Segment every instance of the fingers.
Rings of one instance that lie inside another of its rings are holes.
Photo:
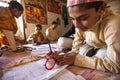
[[[63,53],[59,54],[57,53],[53,53],[50,55],[48,56],[55,59],[57,64],[60,65],[61,65],[70,64],[68,65],[74,64],[74,59],[75,61],[76,54],[69,54]]]
[[[69,65],[75,64],[74,63],[74,59],[75,61],[76,54],[67,54],[66,56],[66,54],[56,62],[60,65],[70,64]]]
[[[53,53],[49,56],[55,59],[56,60],[58,60],[62,58],[63,56],[64,55],[60,55],[57,53]]]
[[[59,64],[57,65],[61,65],[61,66],[66,64],[66,63],[62,61],[57,63]]]

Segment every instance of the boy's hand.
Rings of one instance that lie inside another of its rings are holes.
[[[58,63],[59,65],[63,65],[68,64],[69,65],[73,65],[75,60],[76,54],[72,53],[68,54],[66,54],[62,57],[64,58],[59,59]]]
[[[54,53],[51,55],[49,55],[55,59],[58,65],[65,65],[66,64],[70,65],[74,64],[75,59],[76,55],[75,53],[66,53],[62,54]]]

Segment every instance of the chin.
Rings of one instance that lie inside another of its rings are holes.
[[[84,32],[89,30],[87,29],[82,29],[78,28],[78,30]]]
[[[19,16],[15,16],[13,17],[19,18]]]

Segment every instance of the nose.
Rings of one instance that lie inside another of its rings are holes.
[[[77,29],[79,26],[82,26],[82,23],[81,22],[77,20],[73,20],[73,23]]]

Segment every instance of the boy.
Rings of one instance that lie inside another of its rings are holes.
[[[50,27],[46,29],[46,38],[51,42],[57,41],[59,37],[57,32],[56,31],[56,27],[57,29],[58,25],[56,21],[53,21],[51,26]]]
[[[44,43],[44,37],[42,31],[41,33],[42,29],[42,26],[38,24],[35,26],[35,32],[30,35],[27,40],[27,42],[33,41],[31,42],[35,45],[39,45],[43,43]]]
[[[22,14],[24,10],[22,5],[16,1],[12,1],[9,3],[9,7],[0,7],[0,29],[7,39],[7,40],[9,44],[10,45],[6,45],[11,47],[9,48],[11,48],[13,52],[22,51],[22,49],[18,50],[16,47],[16,45],[14,35],[17,31],[18,27],[17,29],[17,26],[15,18],[19,18]],[[1,45],[2,43],[3,42],[0,43]]]
[[[66,64],[73,65],[73,64],[80,67],[84,67],[92,69],[100,70],[100,71],[116,73],[120,73],[120,15],[116,13],[115,13],[106,7],[106,3],[102,0],[67,0],[67,4],[68,10],[69,15],[72,21],[75,26],[76,34],[75,32],[75,37],[73,42],[73,46],[71,51],[63,54],[64,55],[60,55],[55,53],[50,56],[56,59],[57,64],[63,65]],[[88,45],[92,46],[97,49],[101,48],[106,47],[106,52],[100,52],[99,55],[104,55],[103,59],[98,56],[94,56],[94,55],[90,57],[85,55],[83,55],[80,53],[79,52],[79,47],[80,49],[84,42],[85,41]]]

